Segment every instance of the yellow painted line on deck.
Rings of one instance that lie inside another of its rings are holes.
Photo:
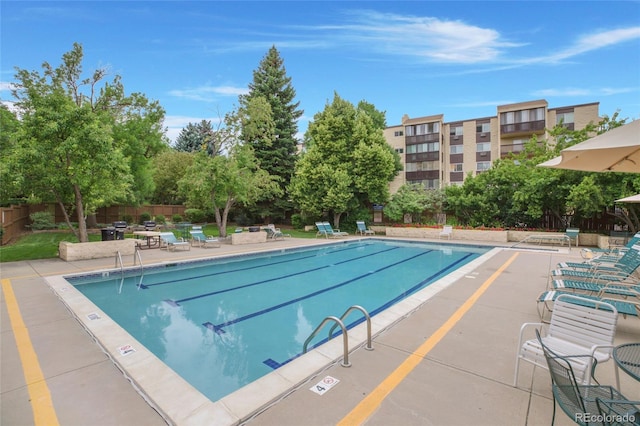
[[[11,326],[14,334],[30,399],[34,418],[34,425],[39,426],[43,425],[50,426],[59,425],[57,417],[52,401],[49,389],[39,364],[38,358],[31,342],[28,330],[23,320],[11,283],[10,279],[2,279],[1,282]]]
[[[462,318],[478,300],[489,287],[498,277],[515,259],[519,253],[515,253],[474,292],[435,333],[430,336],[426,341],[411,354],[401,364],[349,413],[338,423],[338,426],[345,426],[358,425],[364,423],[368,418],[380,405],[383,401],[445,336]]]

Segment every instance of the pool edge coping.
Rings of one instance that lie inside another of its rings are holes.
[[[103,312],[64,278],[83,274],[79,273],[53,276],[45,278],[48,285],[70,312],[139,393],[169,424],[198,425],[205,423],[216,425],[234,425],[246,422],[295,390],[304,386],[328,368],[342,359],[343,351],[341,339],[334,339],[247,385],[216,401],[212,401],[182,378]],[[439,279],[372,318],[372,338],[386,331],[421,307],[429,299],[500,252],[504,247],[487,246],[488,251],[460,268]],[[366,344],[366,324],[362,323],[349,331],[350,353]],[[123,354],[119,348],[128,344],[135,352]],[[241,254],[265,254],[263,250]],[[237,257],[237,255],[217,256],[213,258]],[[416,241],[393,238],[399,241]],[[272,251],[279,252],[284,249],[277,249]]]

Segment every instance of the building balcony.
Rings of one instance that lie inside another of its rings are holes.
[[[537,121],[533,121],[517,123],[507,124],[500,124],[500,130],[502,135],[506,135],[513,136],[517,135],[538,134],[543,134],[545,127],[545,120],[539,120]]]

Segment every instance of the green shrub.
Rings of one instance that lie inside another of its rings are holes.
[[[205,217],[205,213],[200,209],[186,209],[185,212],[185,216],[187,220],[188,221],[194,223],[200,223],[204,222]]]
[[[36,212],[29,215],[32,222],[30,227],[34,230],[38,230],[53,229],[57,227],[54,221],[54,217],[52,213],[45,211],[40,212]]]
[[[149,212],[144,212],[140,214],[139,219],[139,224],[144,224],[145,221],[149,221],[151,220],[151,216]]]
[[[159,224],[165,224],[166,222],[165,216],[160,214],[155,216],[155,221]]]
[[[132,224],[134,221],[133,216],[129,215],[123,215],[122,218],[122,220],[126,222],[128,224]]]
[[[182,215],[178,214],[174,214],[173,216],[172,214],[172,222],[175,223],[179,223],[183,221],[183,219]]]

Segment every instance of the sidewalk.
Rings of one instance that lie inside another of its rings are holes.
[[[331,366],[301,385],[295,391],[247,421],[252,425],[331,425],[340,423],[367,396],[390,375],[398,379],[385,398],[377,401],[365,423],[375,425],[450,425],[465,424],[546,425],[551,423],[552,404],[548,372],[525,363],[521,368],[519,388],[512,387],[518,332],[522,323],[539,321],[534,298],[546,288],[549,271],[557,262],[580,259],[579,251],[503,250],[487,262],[436,295],[410,316],[374,338],[374,351],[358,349],[351,353],[351,367]],[[0,265],[3,288],[1,304],[0,425],[38,425],[34,419],[18,346],[15,331],[9,319],[5,289],[10,284],[51,396],[57,421],[63,425],[152,425],[165,423],[100,349],[49,289],[42,277],[114,267],[114,259],[69,262],[51,260],[4,263]],[[158,250],[147,250],[142,253],[145,264],[207,256],[321,243],[327,241],[289,239],[260,245],[234,246],[169,253]],[[615,344],[640,340],[640,319],[620,318]],[[426,342],[432,346],[403,378],[393,371]],[[629,397],[640,398],[640,384],[621,372],[621,390]],[[339,383],[321,396],[308,389],[327,376],[338,379]],[[598,378],[602,384],[613,384],[613,365],[611,361],[598,366]],[[451,318],[478,288],[492,280],[462,316]],[[556,413],[556,424],[573,424],[563,412]],[[511,259],[511,263],[500,274],[495,273]],[[125,266],[133,264],[133,259],[124,259]]]

